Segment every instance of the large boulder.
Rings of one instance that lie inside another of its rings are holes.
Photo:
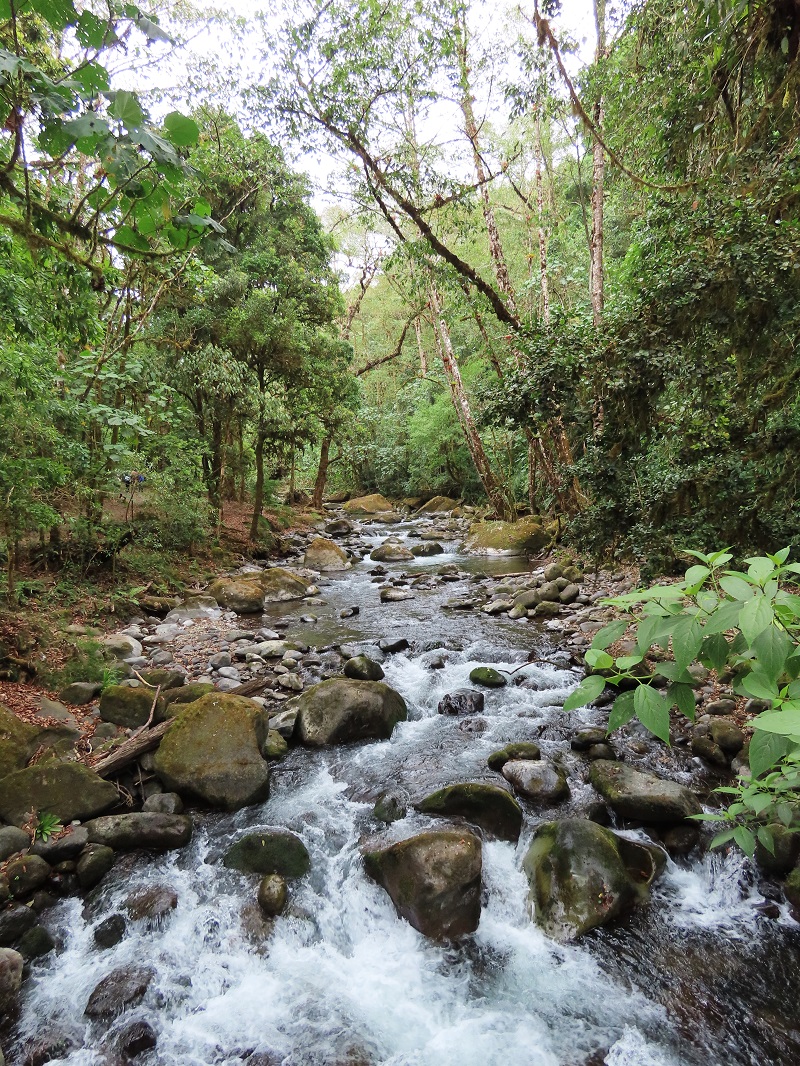
[[[195,702],[204,696],[217,690],[212,683],[193,682],[179,688],[169,689],[160,695],[153,721],[159,723],[174,717],[185,709],[186,705]]]
[[[504,840],[517,841],[521,830],[523,817],[521,808],[514,798],[505,788],[489,783],[458,783],[443,788],[427,796],[414,805],[418,811],[432,815],[449,817],[458,816],[479,827],[494,836]]]
[[[98,817],[87,822],[85,826],[91,844],[101,845],[116,850],[131,850],[142,848],[164,851],[185,846],[191,838],[193,826],[191,818],[184,815],[170,815],[146,812]]]
[[[689,788],[674,782],[662,779],[653,774],[639,771],[622,763],[609,760],[597,760],[591,765],[590,778],[592,784],[618,817],[651,825],[674,825],[702,811],[699,800]]]
[[[512,759],[505,762],[501,769],[502,775],[513,787],[516,792],[542,805],[555,804],[567,798],[570,794],[564,772],[558,767],[547,761],[520,759]]]
[[[343,672],[346,677],[358,680],[375,681],[380,681],[385,677],[384,672],[380,664],[372,659],[365,655],[357,655],[347,660],[344,665]]]
[[[301,743],[314,747],[370,739],[388,739],[397,723],[407,718],[406,703],[397,692],[382,682],[357,680],[348,678],[333,678],[314,685],[301,695],[290,701],[289,709],[297,709],[295,735]]]
[[[513,556],[539,553],[550,541],[550,537],[535,518],[525,517],[514,523],[506,522],[483,522],[472,525],[463,546],[464,550],[472,554]]]
[[[99,711],[101,719],[131,729],[135,729],[147,724],[156,693],[153,689],[142,687],[135,688],[121,685],[111,685],[104,690],[100,698]]]
[[[341,571],[349,568],[351,564],[345,551],[331,540],[321,537],[317,537],[311,541],[306,550],[304,558],[304,566],[320,572]]]
[[[24,768],[36,749],[39,729],[21,720],[2,704],[0,704],[0,779],[17,770]]]
[[[403,545],[396,542],[387,540],[371,552],[370,559],[381,562],[389,562],[413,560],[414,556],[412,552]]]
[[[445,496],[436,496],[417,509],[416,514],[419,515],[448,513],[458,506],[459,501]]]
[[[411,549],[413,557],[433,557],[444,553],[444,548],[440,543],[433,541],[434,542],[421,543],[415,546]]]
[[[246,698],[222,693],[210,693],[191,704],[178,716],[165,734],[154,760],[155,770],[167,790],[198,798],[212,805],[232,810],[265,800],[269,792],[270,770],[261,753],[268,734],[268,716],[258,704]]]
[[[302,877],[310,868],[310,857],[302,840],[294,834],[285,830],[265,830],[260,832],[246,834],[228,849],[222,862],[225,866],[245,873],[278,874],[286,878]]]
[[[91,994],[84,1012],[89,1018],[109,1019],[142,1000],[149,986],[155,977],[155,971],[149,967],[122,966],[109,974],[96,986]]]
[[[124,633],[116,633],[104,637],[99,641],[107,653],[120,660],[141,656],[143,649],[142,643],[134,637]]]
[[[110,808],[118,802],[119,796],[115,786],[99,777],[94,771],[82,765],[65,762],[43,762],[8,775],[0,781],[0,818],[9,823],[21,826],[33,812],[54,814],[64,823],[92,817]]]
[[[460,688],[444,696],[439,702],[437,708],[438,713],[451,715],[470,714],[477,714],[483,711],[485,703],[485,698],[483,693],[477,690],[466,688]]]
[[[438,939],[455,937],[472,932],[477,928],[480,918],[482,852],[480,838],[468,832],[443,830],[422,833],[383,849],[364,852],[364,863],[368,875],[385,889],[391,898],[399,915],[426,936]]]
[[[304,598],[311,583],[281,567],[275,567],[266,570],[234,577],[219,578],[208,586],[207,592],[220,606],[231,610],[238,614],[258,613],[262,611],[265,603],[280,602]]]
[[[391,512],[393,509],[391,504],[380,494],[373,494],[352,499],[345,503],[343,509],[349,513],[376,514],[384,512]]]
[[[0,948],[0,1020],[4,1019],[15,1008],[22,983],[24,960],[20,953],[10,948]]]
[[[579,818],[540,824],[522,864],[530,885],[529,899],[533,908],[533,918],[546,934],[561,942],[576,939],[589,930],[606,924],[647,897],[649,887],[660,868],[650,848],[621,837],[591,821]]]

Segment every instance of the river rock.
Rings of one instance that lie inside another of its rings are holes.
[[[504,762],[501,772],[518,793],[543,805],[554,804],[562,801],[568,797],[570,793],[563,771],[550,762],[515,759]]]
[[[462,715],[478,714],[483,711],[485,702],[484,694],[476,689],[461,688],[445,695],[438,703],[437,710],[439,714]]]
[[[6,821],[15,825],[22,825],[33,811],[54,814],[64,823],[77,819],[82,820],[100,813],[115,805],[120,798],[114,785],[104,780],[87,767],[74,763],[46,762],[27,767],[0,779],[0,815]]]
[[[413,557],[433,557],[444,553],[444,547],[436,541],[432,541],[415,545],[411,550]]]
[[[515,555],[536,554],[550,542],[550,537],[535,518],[525,517],[514,523],[504,522],[481,522],[471,526],[463,547],[465,551],[472,554],[495,555]]]
[[[160,695],[153,721],[159,723],[175,716],[185,709],[185,705],[195,702],[207,694],[216,692],[215,686],[211,683],[201,682],[193,682],[179,688],[167,690]]]
[[[492,667],[475,667],[470,673],[469,678],[471,682],[488,687],[503,687],[507,685],[508,681],[506,676],[493,668]]]
[[[459,501],[442,495],[434,497],[416,510],[416,515],[427,515],[448,513],[458,506]]]
[[[98,682],[73,682],[62,689],[58,694],[58,698],[65,703],[75,706],[82,706],[91,703],[101,692],[102,688],[102,684]]]
[[[107,652],[116,658],[123,660],[129,658],[138,657],[142,655],[143,649],[142,643],[135,638],[127,634],[121,633],[117,633],[103,637],[100,642]]]
[[[144,848],[162,851],[182,847],[188,843],[192,834],[192,820],[188,816],[151,813],[131,813],[119,815],[101,817],[88,821],[85,825],[91,843],[104,845],[115,850],[128,850]]]
[[[657,874],[657,865],[651,851],[646,847],[618,836],[609,830],[585,819],[565,819],[539,825],[523,862],[523,868],[528,878],[534,920],[548,936],[560,941],[574,940],[593,928],[606,924],[647,897],[648,887]]]
[[[402,819],[407,815],[408,796],[400,790],[390,789],[380,793],[373,806],[373,815],[379,820],[388,824]]]
[[[386,603],[399,602],[413,598],[413,594],[408,590],[392,586],[381,589],[380,598],[381,602]]]
[[[391,541],[386,541],[370,553],[370,559],[381,562],[409,561],[413,559],[414,555],[409,549],[402,545]]]
[[[370,739],[388,739],[397,723],[406,719],[407,709],[402,697],[387,685],[381,682],[355,680],[348,678],[333,678],[312,686],[301,695],[290,701],[292,710],[298,710],[295,733],[300,743],[314,747]]]
[[[14,944],[26,932],[36,924],[36,914],[33,909],[20,903],[11,901],[0,912],[0,945],[5,946]]]
[[[166,789],[198,798],[212,805],[232,810],[265,800],[269,792],[270,770],[261,753],[268,731],[268,718],[263,709],[251,700],[230,694],[212,693],[189,705],[174,721],[165,735],[155,756],[155,770]]]
[[[349,513],[376,514],[390,512],[393,510],[391,503],[378,493],[352,499],[343,505],[343,509]]]
[[[22,983],[24,960],[20,953],[10,948],[0,948],[0,1018],[4,1018],[14,1010]]]
[[[367,874],[387,891],[399,915],[425,936],[437,939],[448,939],[473,932],[480,921],[482,854],[480,838],[468,832],[443,830],[422,833],[383,849],[364,852],[364,863]]]
[[[130,916],[134,920],[141,920],[145,919],[157,923],[164,919],[171,911],[176,909],[178,904],[178,895],[169,885],[148,885],[135,890],[127,896],[124,906]]]
[[[352,523],[346,519],[338,519],[325,524],[325,532],[331,536],[346,536],[353,532],[354,527]]]
[[[155,691],[144,687],[135,688],[118,685],[112,685],[105,689],[100,698],[99,711],[101,719],[129,729],[135,729],[147,724],[154,701]]]
[[[250,833],[242,837],[228,849],[222,862],[225,866],[245,873],[278,874],[283,877],[296,878],[304,876],[310,868],[310,856],[302,840],[293,833],[283,830],[266,830],[256,833]]]
[[[755,859],[761,869],[770,874],[779,875],[785,875],[795,866],[800,858],[800,835],[788,829],[780,823],[773,823],[766,826],[772,835],[773,851],[771,852],[758,840],[755,851]]]
[[[88,843],[88,834],[84,826],[66,826],[63,835],[52,837],[45,841],[37,840],[30,849],[32,853],[38,855],[43,858],[51,865],[76,859]]]
[[[623,819],[634,820],[653,825],[673,825],[701,812],[701,805],[692,791],[684,786],[632,768],[621,763],[605,760],[599,760],[592,763],[590,774],[591,783],[618,816]]]
[[[125,1062],[149,1050],[154,1049],[157,1045],[157,1035],[148,1022],[142,1019],[137,1019],[124,1027],[119,1033],[116,1039],[116,1046],[122,1055]]]
[[[182,800],[177,793],[169,792],[159,793],[148,796],[144,801],[142,807],[143,811],[150,813],[173,814],[182,814],[184,810],[184,805]]]
[[[501,772],[505,764],[513,760],[520,760],[531,761],[540,759],[540,750],[538,745],[532,742],[517,742],[508,744],[503,748],[492,753],[487,760],[487,764],[492,771]]]
[[[31,843],[29,834],[15,826],[3,826],[0,830],[0,862],[3,862],[11,856],[23,850],[27,850]]]
[[[380,681],[385,677],[384,672],[380,664],[371,659],[365,655],[358,655],[347,660],[343,668],[343,672],[345,676],[352,679],[368,681]]]
[[[228,608],[238,614],[261,613],[265,603],[280,602],[303,598],[310,587],[310,582],[283,568],[275,567],[264,571],[228,578],[219,578],[208,587],[207,591],[221,607]]]
[[[505,789],[493,784],[481,783],[460,783],[450,785],[431,794],[415,804],[416,810],[427,814],[446,817],[459,816],[500,839],[514,841],[518,839],[522,825],[522,810],[512,795]]]
[[[179,670],[170,670],[162,668],[155,668],[151,669],[137,671],[141,678],[154,689],[159,686],[162,691],[172,690],[183,687],[186,681],[185,675]]]
[[[21,938],[17,946],[19,951],[27,961],[42,957],[47,954],[55,948],[54,938],[46,928],[40,925],[33,925]]]
[[[331,540],[321,537],[317,537],[311,541],[306,549],[303,566],[321,572],[339,571],[348,569],[351,565],[346,552]]]
[[[38,729],[20,719],[7,708],[0,703],[0,779],[15,771],[23,769],[37,748]]]
[[[95,987],[90,996],[84,1012],[89,1018],[104,1019],[110,1018],[142,1000],[155,976],[155,971],[149,967],[123,966],[112,971]]]
[[[287,886],[283,877],[276,873],[266,874],[259,884],[257,899],[262,912],[270,918],[283,912],[287,899]]]
[[[76,872],[80,886],[85,890],[92,888],[97,884],[113,866],[115,859],[115,854],[111,847],[101,844],[89,844],[81,854],[77,861]]]
[[[127,930],[127,922],[122,914],[115,913],[99,923],[94,930],[93,937],[95,943],[98,947],[106,949],[114,946],[124,938]]]

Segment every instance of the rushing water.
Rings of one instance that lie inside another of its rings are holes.
[[[549,813],[529,810],[519,846],[499,841],[484,844],[484,905],[479,929],[454,946],[432,943],[398,918],[387,895],[363,874],[359,847],[375,833],[397,839],[439,822],[414,813],[386,829],[371,816],[375,795],[389,786],[414,797],[455,780],[497,780],[486,768],[486,755],[511,740],[536,738],[546,755],[561,752],[574,795],[559,813],[578,810],[589,794],[582,762],[570,752],[561,702],[576,678],[532,624],[443,611],[440,604],[466,587],[446,584],[399,603],[381,605],[366,561],[324,585],[318,623],[299,624],[304,605],[293,611],[289,634],[318,647],[337,639],[368,645],[382,636],[407,636],[412,649],[385,659],[386,681],[402,693],[411,712],[389,741],[323,751],[294,750],[274,771],[272,796],[265,804],[229,815],[199,814],[191,846],[163,856],[122,858],[90,901],[67,900],[48,914],[63,950],[33,965],[18,1033],[21,1042],[51,1030],[71,1036],[77,1049],[55,1061],[80,1066],[103,1063],[117,1029],[144,1017],[158,1034],[158,1047],[136,1060],[150,1066],[237,1064],[258,1052],[285,1066],[515,1066],[788,1066],[799,1062],[800,943],[797,926],[786,916],[771,922],[758,916],[747,865],[734,856],[701,859],[690,866],[669,864],[650,905],[615,928],[597,931],[576,945],[558,946],[539,933],[526,911],[527,884],[519,866],[535,824]],[[310,875],[290,885],[290,908],[267,937],[254,902],[257,879],[224,869],[220,853],[241,831],[284,826],[301,835],[313,858]],[[124,964],[152,965],[158,973],[143,1002],[107,1029],[83,1018],[87,997],[103,975]],[[135,921],[120,944],[101,952],[92,941],[97,922],[120,910],[132,888],[166,883],[179,893],[178,909],[156,929]],[[469,722],[435,713],[440,696],[465,683],[475,664],[523,664],[534,648],[543,661],[522,668],[525,684],[487,693],[484,713]],[[452,555],[387,567],[392,572],[424,573],[456,558]],[[518,560],[469,561],[477,572],[522,569]],[[359,616],[339,622],[340,609],[358,605]]]

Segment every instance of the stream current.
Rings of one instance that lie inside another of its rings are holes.
[[[547,633],[530,623],[440,609],[465,587],[446,583],[398,603],[380,604],[367,558],[343,574],[325,575],[318,623],[302,624],[306,604],[274,606],[271,617],[289,619],[288,636],[318,647],[342,641],[367,651],[381,638],[407,637],[412,647],[383,660],[386,679],[407,701],[410,720],[397,726],[390,740],[319,751],[295,749],[273,769],[272,794],[266,803],[230,814],[197,813],[192,843],[177,853],[123,856],[89,902],[67,899],[47,914],[62,949],[34,965],[26,986],[17,1046],[51,1031],[72,1037],[76,1049],[50,1061],[82,1066],[118,1061],[105,1055],[117,1028],[144,1018],[158,1034],[157,1048],[136,1058],[144,1066],[234,1066],[245,1061],[296,1066],[682,1066],[791,1066],[800,1061],[800,929],[786,913],[771,922],[753,908],[760,896],[745,862],[734,854],[669,865],[649,904],[619,924],[564,947],[547,939],[530,920],[521,862],[537,822],[587,809],[586,765],[569,748],[569,730],[603,720],[590,709],[567,718],[559,708],[578,678]],[[412,812],[386,829],[371,813],[376,795],[389,787],[413,799],[451,782],[498,779],[486,768],[486,756],[509,741],[536,739],[546,757],[560,756],[569,772],[572,799],[552,812],[528,807],[520,843],[484,842],[482,916],[477,932],[452,945],[431,942],[398,917],[388,896],[363,873],[359,849],[369,838],[397,839],[447,823]],[[222,867],[220,854],[240,833],[267,827],[285,827],[301,835],[312,857],[311,873],[290,885],[290,908],[265,938],[254,902],[257,880]],[[137,886],[166,883],[178,893],[178,908],[156,929],[132,921],[123,940],[111,949],[98,950],[92,932]],[[157,975],[143,1002],[108,1027],[88,1022],[83,1013],[89,995],[102,976],[123,965],[152,966]],[[465,684],[474,665],[520,666],[533,651],[548,662],[523,666],[524,684],[486,692],[486,708],[477,720],[436,714],[441,696]],[[525,560],[460,558],[449,543],[450,554],[387,566],[390,575],[425,573],[453,561],[471,572],[496,574],[526,569]],[[367,527],[376,542],[405,527]],[[358,616],[340,621],[339,610],[358,605]]]

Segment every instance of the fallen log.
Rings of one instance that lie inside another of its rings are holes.
[[[174,720],[170,719],[153,727],[141,731],[124,742],[116,749],[99,760],[91,767],[100,777],[107,777],[126,766],[141,755],[156,748]]]

